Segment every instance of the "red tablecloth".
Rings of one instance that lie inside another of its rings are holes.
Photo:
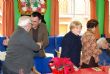
[[[91,68],[79,69],[79,71],[76,71],[72,74],[109,74],[109,69],[110,67],[108,66],[101,66],[103,67],[98,67],[97,69],[95,68]],[[97,70],[99,68],[101,70]]]
[[[73,73],[68,73],[70,74],[109,74],[109,69],[110,67],[108,66],[104,66],[100,67],[97,67],[101,70],[97,71],[96,69],[91,68],[79,69],[78,71],[74,71]],[[54,71],[53,74],[69,74],[67,73],[62,72],[64,71]]]

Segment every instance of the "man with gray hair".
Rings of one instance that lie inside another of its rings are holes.
[[[12,35],[10,38],[9,43],[8,41],[7,53],[6,58],[3,65],[3,74],[30,74],[31,70],[33,66],[34,61],[33,60],[34,55],[34,51],[40,51],[38,50],[42,48],[41,47],[42,43],[40,42],[37,44],[34,42],[32,38],[28,32],[30,31],[31,27],[31,21],[29,16],[21,16],[19,19],[18,25],[19,27]]]

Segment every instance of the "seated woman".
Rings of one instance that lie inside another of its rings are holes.
[[[106,39],[107,38],[102,37],[104,38],[101,38],[97,40],[97,44],[99,48],[102,52],[99,56],[100,61],[97,63],[100,65],[110,65],[110,51],[109,44]]]
[[[7,48],[9,38],[7,37],[0,37],[0,51],[6,51],[6,46]]]
[[[6,42],[8,42],[8,38],[6,37],[7,38],[3,37],[0,37],[0,73],[1,74],[2,60],[3,62],[4,58],[3,55],[4,57],[5,53],[1,53],[2,52],[6,51],[6,48],[8,43]]]

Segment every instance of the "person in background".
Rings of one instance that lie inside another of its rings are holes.
[[[6,48],[7,47],[9,39],[10,38],[6,36],[5,38],[4,36],[3,44]]]
[[[99,56],[99,54],[102,52],[98,49],[95,36],[95,30],[98,24],[98,21],[94,19],[92,19],[88,21],[87,24],[87,30],[83,35],[81,41],[82,39],[82,49],[81,62],[80,61],[81,68],[98,67],[96,66],[98,66]]]
[[[100,62],[99,60],[98,64],[102,66],[102,65],[106,65],[106,66],[110,65],[110,51],[109,44],[106,39],[107,38],[101,37],[103,38],[99,38],[97,41],[98,48],[103,52],[99,55]]]
[[[6,37],[0,37],[0,52],[1,52],[6,52],[6,50],[8,44],[8,40],[10,40]],[[4,56],[0,56],[0,70],[0,74],[3,73],[1,71],[3,61],[2,63],[3,60],[1,60],[3,57]],[[1,53],[0,54],[1,55]]]
[[[31,28],[31,18],[28,16],[21,16],[19,19],[18,25],[19,27],[12,35],[9,40],[6,54],[6,58],[3,64],[3,74],[30,74],[32,68],[34,64],[33,60],[34,58],[34,51],[40,51],[38,50],[42,48],[41,47],[42,43],[40,42],[36,44],[30,35],[29,32]]]
[[[63,38],[61,47],[62,47],[61,57],[65,57],[70,58],[70,59],[75,66],[79,67],[80,65],[80,55],[82,44],[81,43],[81,39],[80,38],[82,37],[79,36],[82,28],[82,24],[78,21],[72,21],[70,25],[70,30]]]
[[[32,23],[32,27],[30,31],[31,36],[32,34],[33,40],[37,43],[38,42],[42,42],[43,44],[42,45],[42,49],[41,47],[42,51],[41,49],[38,54],[35,56],[45,57],[45,53],[44,49],[49,43],[48,37],[48,33],[45,23],[46,23],[44,19],[43,15],[42,15],[38,12],[33,12],[31,16]]]

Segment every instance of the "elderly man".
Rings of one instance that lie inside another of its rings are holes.
[[[34,51],[39,51],[40,48],[41,50],[41,45],[42,43],[40,42],[36,44],[33,40],[29,33],[29,32],[31,28],[31,21],[29,16],[21,16],[19,19],[18,26],[19,26],[18,30],[16,30],[10,38],[9,42],[8,43],[7,53],[5,61],[3,65],[3,74],[30,74],[31,70],[33,66],[33,63]]]

